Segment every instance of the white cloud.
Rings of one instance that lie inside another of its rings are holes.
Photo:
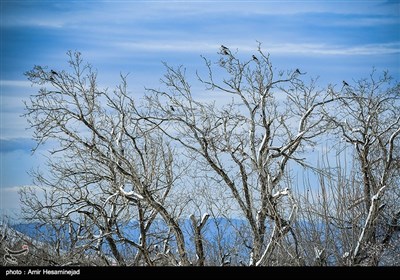
[[[120,42],[115,44],[115,46],[121,49],[128,51],[137,51],[162,52],[192,52],[196,53],[207,52],[213,51],[214,52],[218,51],[219,45],[202,41],[158,41],[151,41],[129,42]]]
[[[30,188],[36,190],[41,190],[42,188],[35,185],[26,185],[22,186],[16,186],[4,188],[1,188],[1,191],[4,193],[17,193],[21,190],[25,188]]]
[[[7,26],[32,26],[52,28],[59,28],[72,27],[85,29],[88,23],[95,25],[106,23],[122,25],[146,22],[154,20],[160,21],[171,19],[179,20],[196,17],[201,18],[219,16],[223,18],[249,17],[253,15],[258,17],[271,15],[282,16],[306,15],[312,13],[334,13],[338,15],[398,15],[398,4],[389,5],[383,1],[319,1],[315,0],[299,1],[221,1],[196,0],[190,1],[117,1],[117,3],[108,1],[98,1],[94,3],[90,1],[81,1],[70,3],[37,1],[28,4],[25,8],[29,13],[15,12],[11,9],[2,15],[6,19],[1,23]],[[370,22],[362,21],[362,25]],[[377,22],[372,20],[372,24]]]
[[[30,81],[18,80],[0,80],[0,86],[20,87],[31,87],[32,83]]]
[[[289,43],[270,43],[262,45],[262,49],[275,54],[298,54],[311,56],[314,55],[372,55],[395,54],[400,52],[400,42],[391,43],[369,44],[354,46],[346,46],[322,44],[305,43],[301,44]],[[191,52],[196,53],[213,52],[217,52],[220,46],[217,42],[192,41],[172,41],[148,40],[150,41],[132,42],[116,42],[114,46],[124,51],[158,52]],[[253,44],[239,42],[229,46],[233,50],[237,49],[241,52],[254,52],[256,49],[256,42]]]
[[[276,43],[267,49],[272,53],[290,53],[294,54],[317,55],[371,55],[394,54],[400,52],[400,41],[395,43],[377,44],[368,44],[356,46],[345,46],[321,44],[285,44],[280,45]]]
[[[334,21],[330,21],[330,22],[325,24],[321,22],[321,25],[327,25],[339,27],[339,26],[347,28],[354,27],[365,27],[372,26],[387,25],[398,24],[399,22],[399,18],[397,17],[382,17],[384,16],[379,17],[367,16],[368,17],[363,17],[345,18],[347,19],[340,18]]]

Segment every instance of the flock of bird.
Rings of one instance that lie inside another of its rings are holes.
[[[221,53],[224,55],[230,55],[231,53],[228,47],[221,45]],[[299,69],[297,68],[294,73],[301,75],[307,74],[305,73],[301,73]],[[343,83],[343,87],[349,87],[349,84],[344,80],[341,82]],[[253,60],[258,63],[259,61],[257,57],[253,54],[252,57]]]
[[[229,48],[223,45],[222,44],[220,50],[223,55],[231,55]],[[59,74],[54,70],[52,68],[50,72],[51,74],[50,80],[53,80],[53,76],[58,76],[59,78]],[[299,69],[298,68],[293,72],[296,74],[303,75],[307,73],[301,73]],[[259,63],[259,60],[253,53],[252,58],[255,62]],[[341,82],[343,83],[343,87],[349,87],[349,84],[344,80]],[[174,107],[172,106],[170,106],[171,111],[175,111]]]

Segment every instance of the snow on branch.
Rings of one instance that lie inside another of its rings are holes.
[[[366,219],[365,224],[360,235],[355,249],[353,253],[353,259],[355,259],[358,255],[361,246],[364,240],[364,238],[366,233],[370,228],[375,218],[373,214],[376,212],[378,202],[379,202],[380,198],[383,194],[383,193],[387,186],[385,185],[378,190],[376,194],[372,196],[371,201],[371,206],[370,206],[368,215]]]
[[[206,213],[204,213],[201,219],[200,225],[198,225],[202,228],[205,224],[210,216],[210,214]]]
[[[283,196],[287,196],[289,193],[289,188],[285,188],[284,190],[276,192],[276,193],[272,195],[273,200],[274,199],[277,199]]]
[[[109,200],[113,198],[114,196],[118,195],[118,192],[115,192],[115,193],[111,195],[107,198],[103,204],[102,208],[103,206],[103,210],[104,209]]]
[[[122,185],[120,185],[119,188],[120,193],[124,196],[131,199],[136,200],[143,200],[144,198],[144,197],[137,193],[132,190],[133,191],[127,192],[124,190]]]

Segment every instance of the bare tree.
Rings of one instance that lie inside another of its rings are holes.
[[[45,86],[26,103],[27,117],[34,131],[38,145],[49,140],[54,148],[48,162],[51,176],[43,176],[39,173],[34,173],[38,185],[42,186],[45,194],[44,200],[37,198],[31,191],[23,191],[22,196],[28,218],[57,226],[69,228],[70,245],[85,250],[95,250],[106,260],[106,256],[109,252],[119,265],[127,265],[127,259],[122,253],[119,244],[130,247],[137,252],[136,263],[142,258],[147,265],[152,265],[151,252],[154,244],[150,244],[149,232],[156,217],[161,218],[170,229],[178,250],[178,260],[184,265],[190,264],[186,255],[184,237],[172,208],[168,208],[168,199],[181,168],[174,163],[174,150],[170,146],[149,122],[144,122],[134,100],[130,97],[127,90],[126,77],[121,76],[122,82],[115,91],[111,93],[98,89],[96,74],[89,65],[83,63],[80,53],[69,53],[72,74],[64,71],[58,72],[37,66],[26,74],[32,83]],[[138,227],[140,234],[135,241],[126,231],[130,227]],[[108,252],[104,252],[104,243],[107,243]],[[135,219],[139,224],[132,223]]]
[[[382,254],[389,245],[392,238],[399,229],[400,208],[398,204],[399,170],[400,154],[399,150],[400,142],[400,83],[393,84],[392,79],[386,71],[378,78],[374,69],[368,79],[358,80],[354,85],[344,84],[340,92],[336,92],[331,88],[332,94],[343,97],[338,99],[338,110],[328,113],[332,122],[337,128],[343,140],[352,145],[355,155],[355,160],[358,166],[358,172],[354,173],[362,186],[363,195],[355,197],[349,206],[350,210],[358,205],[363,205],[362,217],[363,225],[351,252],[351,264],[358,264],[377,265],[381,258]]]
[[[167,65],[167,72],[161,81],[167,89],[150,89],[147,97],[149,105],[152,109],[147,118],[186,151],[187,156],[199,164],[198,170],[204,170],[211,181],[227,189],[226,196],[234,200],[237,208],[248,222],[252,233],[250,265],[268,265],[276,247],[289,232],[297,211],[297,204],[292,195],[290,187],[283,187],[282,179],[290,161],[305,164],[305,160],[299,156],[307,145],[314,145],[313,139],[325,132],[327,126],[324,115],[320,114],[320,109],[335,99],[317,88],[313,79],[308,86],[301,80],[301,71],[278,71],[274,69],[269,57],[258,47],[258,59],[239,60],[238,55],[224,46],[220,51],[219,69],[214,69],[213,63],[204,58],[207,69],[207,80],[198,75],[200,82],[205,85],[210,94],[233,100],[220,106],[211,102],[203,102],[195,96],[200,92],[193,92],[182,66],[176,69]]]
[[[316,78],[305,82],[305,72],[298,70],[280,71],[274,68],[269,56],[258,45],[257,53],[246,58],[237,52],[222,45],[219,60],[214,63],[205,58],[205,72],[188,77],[183,66],[175,68],[165,64],[166,72],[158,89],[148,89],[142,100],[134,100],[127,87],[127,77],[121,75],[121,84],[112,92],[98,89],[96,73],[90,65],[83,63],[80,53],[69,53],[71,72],[51,70],[38,66],[26,73],[31,83],[44,86],[26,102],[26,114],[38,145],[46,142],[52,148],[48,160],[49,173],[33,172],[35,184],[41,188],[41,196],[35,188],[26,188],[20,191],[26,218],[48,228],[50,233],[45,244],[51,248],[36,252],[44,258],[39,263],[50,261],[57,265],[257,265],[360,265],[397,264],[399,233],[400,131],[399,84],[392,85],[387,73],[376,80],[374,72],[369,78],[356,82],[354,86],[347,80],[339,91],[330,85],[327,90],[318,88]],[[336,162],[326,153],[318,163],[308,158],[308,152],[315,147],[326,150],[318,144],[327,136],[337,157]],[[307,181],[302,186],[296,185],[291,173],[294,167],[315,172],[318,183]],[[196,79],[205,91],[195,84]]]

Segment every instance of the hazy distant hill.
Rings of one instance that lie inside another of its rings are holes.
[[[238,238],[238,232],[243,234],[246,227],[246,221],[239,219],[215,218],[217,219],[210,218],[202,231],[204,239],[204,245],[210,252],[216,250],[217,247],[225,244],[231,246]],[[47,225],[42,225],[38,223],[20,223],[10,226],[9,230],[15,233],[15,240],[33,240],[44,247],[54,246],[57,242],[56,231]],[[193,242],[193,231],[190,219],[186,219],[180,221],[184,235],[187,248],[189,252],[195,252],[195,246]],[[137,221],[133,221],[120,228],[129,239],[138,242],[140,234]],[[158,233],[162,232],[166,233],[168,229],[165,223],[161,220],[155,220],[149,231],[151,233]],[[247,249],[242,247],[243,252],[235,252],[235,259],[247,262],[244,258],[249,253]],[[66,234],[64,236],[66,242],[59,242],[62,244],[68,244],[68,230],[65,230]],[[109,247],[104,244],[103,251],[110,253]],[[170,245],[174,252],[176,244],[171,241]],[[122,252],[125,245],[120,243],[118,247]],[[62,246],[60,249],[63,250]]]

